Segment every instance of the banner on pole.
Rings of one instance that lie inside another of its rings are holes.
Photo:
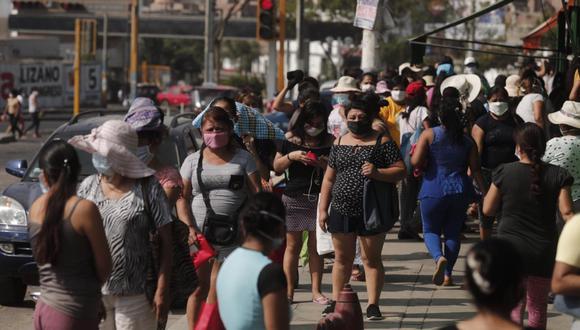
[[[375,26],[380,0],[357,0],[357,5],[355,17],[354,22],[354,26],[360,28],[369,30],[373,30]]]

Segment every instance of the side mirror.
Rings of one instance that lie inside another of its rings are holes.
[[[27,160],[11,160],[7,162],[5,169],[7,173],[13,176],[21,178],[23,177],[28,167],[28,165]]]

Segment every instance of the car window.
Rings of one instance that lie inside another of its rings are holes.
[[[175,144],[171,139],[167,138],[162,143],[158,150],[158,158],[166,165],[172,165],[177,167],[181,164],[178,160],[177,148]],[[81,180],[86,177],[96,173],[96,171],[92,164],[92,155],[82,150],[76,149],[81,165],[81,169],[80,178]],[[36,181],[41,172],[38,162],[38,157],[35,157],[26,174],[24,180],[32,181]],[[59,136],[54,139],[60,139],[66,141],[73,136]]]

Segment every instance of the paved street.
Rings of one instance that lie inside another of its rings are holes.
[[[383,258],[386,268],[386,281],[381,301],[381,309],[386,319],[379,322],[366,322],[365,329],[434,329],[471,316],[474,310],[465,291],[459,287],[437,288],[430,283],[434,264],[429,257],[423,244],[411,242],[399,242],[394,233],[387,235],[387,241],[383,250]],[[308,290],[309,275],[307,268],[300,268],[300,287],[295,296],[297,303],[293,305],[292,329],[314,329],[323,307],[310,302],[311,296]],[[28,299],[23,305],[16,307],[8,307],[0,306],[0,328],[4,330],[31,329],[34,304]],[[10,159],[31,159],[41,145],[41,140],[28,137],[14,143],[0,144],[0,164],[3,168],[6,161]],[[548,329],[566,329],[570,327],[571,318],[549,311]],[[167,329],[176,330],[187,329],[183,311],[174,311],[170,317]],[[471,244],[477,240],[475,235],[469,233],[467,243],[462,248],[462,256],[456,268],[455,281],[460,285],[464,262],[463,256]],[[18,180],[1,170],[0,175],[0,190]],[[362,302],[364,311],[366,307],[365,301],[366,297],[364,283],[355,282],[353,286]],[[330,295],[331,267],[327,264],[323,280],[325,292]],[[51,130],[58,126],[59,122],[44,122],[42,133],[45,138]],[[0,132],[6,127],[0,123]]]

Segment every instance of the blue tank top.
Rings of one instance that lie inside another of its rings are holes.
[[[419,199],[428,198],[439,198],[450,195],[457,194],[465,194],[467,198],[472,198],[474,193],[472,183],[470,179],[467,175],[467,171],[470,151],[473,146],[473,141],[466,136],[463,136],[463,143],[457,143],[443,127],[439,126],[432,129],[434,134],[434,138],[432,143],[429,147],[428,162],[427,168],[424,173],[420,192]]]
[[[220,315],[227,330],[260,330],[265,328],[262,304],[258,289],[258,281],[260,273],[265,267],[271,263],[270,259],[258,251],[242,248],[237,248],[224,262],[219,272],[217,280],[217,292]]]

